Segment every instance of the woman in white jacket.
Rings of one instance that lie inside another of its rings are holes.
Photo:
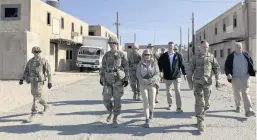
[[[137,77],[139,81],[140,85],[140,90],[143,100],[143,104],[144,114],[146,118],[145,122],[144,127],[148,128],[150,127],[149,120],[153,118],[153,113],[155,105],[156,87],[160,79],[159,76],[159,70],[157,62],[153,60],[153,54],[151,50],[147,49],[143,51],[141,62],[138,64],[137,69]]]

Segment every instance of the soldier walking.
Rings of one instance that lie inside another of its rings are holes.
[[[136,72],[137,66],[141,60],[141,56],[138,52],[139,48],[139,46],[135,44],[132,49],[133,49],[133,51],[130,56],[129,58],[128,56],[129,70],[130,83],[133,93],[134,93],[133,98],[133,100],[136,100],[141,101],[140,94],[139,82],[136,76]]]
[[[25,70],[22,77],[19,82],[20,85],[22,85],[24,80],[26,80],[26,82],[31,84],[31,93],[33,97],[33,103],[31,111],[31,115],[27,121],[28,122],[32,122],[36,114],[39,113],[37,109],[37,102],[43,106],[44,108],[43,112],[40,113],[42,113],[46,112],[49,107],[49,105],[47,105],[47,103],[44,98],[43,91],[43,86],[47,76],[48,84],[48,85],[49,90],[52,86],[52,79],[51,70],[50,66],[48,62],[45,58],[41,57],[40,55],[42,51],[40,47],[35,46],[35,47],[32,48],[32,52],[34,55],[34,57],[28,61],[28,62],[26,65]]]
[[[112,114],[114,114],[112,126],[116,128],[118,125],[117,119],[119,114],[120,114],[121,108],[121,97],[122,97],[124,93],[124,89],[128,84],[128,62],[125,56],[121,51],[117,50],[119,44],[117,39],[112,37],[110,37],[108,41],[109,46],[110,44],[111,50],[106,53],[103,58],[102,63],[102,68],[100,74],[100,83],[103,87],[103,96],[104,104],[106,108],[109,112],[109,114],[107,118],[107,122],[109,122],[112,118]],[[112,96],[114,99],[114,103],[112,103]]]
[[[147,47],[149,49],[152,51],[154,61],[157,61],[158,62],[159,57],[160,57],[156,51],[155,52],[154,47],[150,42]],[[156,83],[156,90],[155,103],[156,103],[160,102],[158,100],[158,96],[157,96],[159,93],[160,81]]]
[[[188,80],[191,90],[194,86],[195,104],[195,109],[197,120],[197,124],[199,131],[204,131],[204,120],[205,112],[209,109],[210,105],[210,101],[209,100],[211,91],[212,79],[213,73],[214,73],[216,81],[216,88],[220,88],[220,81],[219,83],[220,75],[220,67],[217,61],[213,55],[208,52],[209,47],[209,43],[206,41],[202,41],[200,47],[200,53],[194,55],[190,64],[188,74]]]

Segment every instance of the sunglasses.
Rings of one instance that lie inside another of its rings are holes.
[[[144,56],[148,56],[152,54],[144,54]]]
[[[116,44],[117,46],[117,43],[108,43],[111,45],[115,45]]]
[[[34,51],[34,53],[40,53],[40,51]]]

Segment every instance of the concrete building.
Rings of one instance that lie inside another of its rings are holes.
[[[20,78],[25,67],[26,62],[33,57],[31,50],[33,46],[37,45],[42,48],[42,54],[49,62],[53,71],[65,71],[77,68],[76,63],[77,50],[82,44],[82,36],[88,36],[88,24],[58,9],[59,5],[59,0],[54,0],[48,1],[48,4],[40,0],[0,0],[0,13],[1,17],[0,24],[0,44],[1,42],[0,51],[0,79],[18,79]]]
[[[198,30],[196,31],[195,38],[195,43],[196,51],[198,51],[199,47],[201,41],[204,40],[208,41],[210,45],[210,53],[214,54],[220,65],[223,71],[224,69],[224,64],[227,57],[234,50],[234,46],[233,48],[235,42],[242,42],[244,49],[248,50],[245,45],[246,39],[249,39],[249,52],[252,57],[254,61],[256,67],[256,1],[251,0],[249,3],[249,16],[250,22],[249,31],[249,38],[246,38],[245,36],[247,32],[246,11],[247,10],[246,5],[240,2],[220,15]],[[190,55],[192,55],[192,47],[190,47]]]
[[[108,29],[100,25],[89,25],[89,31],[88,35],[91,36],[98,36],[107,37],[114,36],[112,37],[117,37],[117,35]]]

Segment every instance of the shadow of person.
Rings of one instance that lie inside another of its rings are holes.
[[[23,122],[26,120],[24,119],[9,119],[12,118],[16,118],[17,117],[29,115],[28,113],[25,113],[21,114],[9,115],[0,117],[0,121],[1,123],[8,122]]]

